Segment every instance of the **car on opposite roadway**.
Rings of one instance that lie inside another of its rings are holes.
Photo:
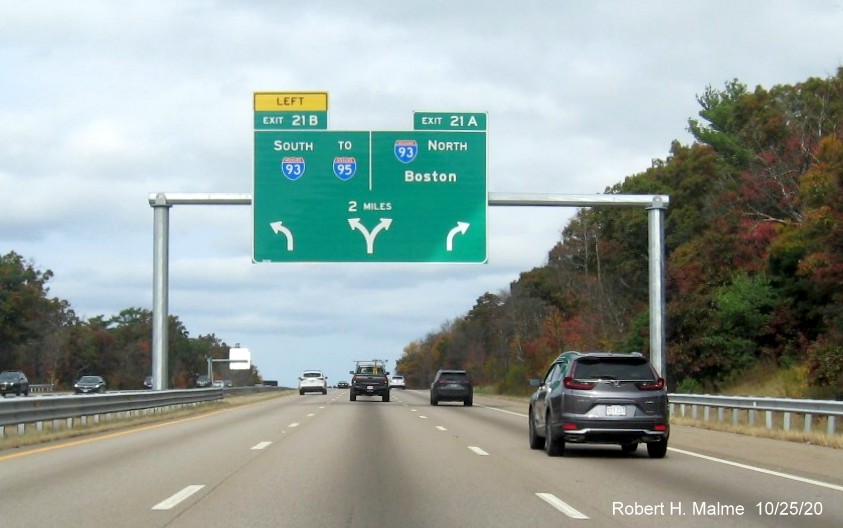
[[[337,384],[337,388],[342,389],[346,389],[350,387],[350,384],[346,381],[342,380],[344,381],[339,381]]]
[[[625,454],[636,452],[639,443],[646,443],[649,457],[662,458],[666,453],[670,429],[667,391],[664,380],[660,377],[647,359],[639,353],[568,352],[562,353],[550,366],[543,379],[531,379],[530,384],[537,387],[530,399],[528,414],[529,446],[534,449],[544,448],[549,456],[563,455],[566,442],[577,443],[619,444]]]
[[[195,388],[210,388],[212,384],[212,381],[209,376],[205,375],[198,375],[195,381]]]
[[[405,380],[402,375],[394,375],[390,377],[389,384],[390,388],[395,388],[406,389]]]
[[[323,394],[327,394],[327,379],[320,370],[306,370],[299,378],[299,383],[298,388],[300,395],[304,395],[307,392],[320,392]]]
[[[101,376],[91,375],[83,375],[74,385],[74,392],[77,394],[81,394],[104,393],[106,390],[106,382]]]
[[[441,369],[436,374],[430,388],[430,404],[435,406],[442,401],[462,401],[465,406],[473,406],[473,386],[470,374],[465,370]]]
[[[152,389],[153,387],[153,377],[151,376],[146,376],[144,380],[143,385],[145,389]]]
[[[28,396],[30,391],[28,379],[22,371],[3,371],[0,375],[0,395],[5,397],[9,394],[13,393],[17,396]]]

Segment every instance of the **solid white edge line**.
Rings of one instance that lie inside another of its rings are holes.
[[[526,418],[529,416],[524,413],[520,413],[494,407],[490,406],[480,405],[476,405],[474,406],[498,412]]]
[[[257,444],[250,449],[253,450],[261,450],[269,446],[272,442],[268,441],[264,441]]]
[[[182,490],[152,507],[152,510],[169,510],[176,506],[203,488],[205,485],[189,485]]]
[[[551,493],[536,493],[537,496],[553,507],[567,516],[574,519],[588,519],[590,518],[569,505]]]
[[[668,447],[669,451],[680,453],[714,462],[728,465],[777,477],[804,483],[838,491],[843,491],[843,486],[816,480],[765,469],[705,455],[672,447]],[[528,415],[488,406],[479,406],[487,409],[503,413],[524,417],[528,417]]]
[[[782,478],[839,491],[843,491],[843,486],[797,476],[753,466],[692,452],[681,449],[668,447],[668,450],[679,453],[699,458],[706,460],[761,473]]]
[[[489,453],[486,452],[482,449],[478,447],[474,446],[468,446],[468,450],[469,449],[478,455],[483,456],[489,456]]]

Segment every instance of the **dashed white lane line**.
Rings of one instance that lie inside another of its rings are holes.
[[[423,415],[419,415],[419,418],[422,419],[427,419],[427,416]]]
[[[205,485],[189,485],[182,490],[152,507],[152,510],[170,510],[203,488]]]
[[[489,453],[486,452],[482,449],[478,447],[474,446],[468,446],[468,449],[481,456],[489,456]]]
[[[269,441],[265,441],[257,444],[250,449],[253,450],[260,450],[264,449],[273,443]]]
[[[441,431],[447,431],[447,429],[445,427],[441,426],[436,426],[436,430],[437,429]]]
[[[288,427],[293,428],[298,427],[300,424],[297,422],[293,422],[288,425]]]
[[[307,417],[311,417],[315,416],[315,413],[311,413],[307,414]]]
[[[588,519],[590,518],[569,505],[551,493],[536,493],[537,496],[549,504],[553,507],[567,516],[574,519]]]

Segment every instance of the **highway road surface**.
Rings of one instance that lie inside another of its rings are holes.
[[[618,446],[568,446],[564,457],[554,458],[528,447],[525,403],[477,396],[473,408],[451,403],[430,407],[427,391],[393,391],[391,403],[365,397],[350,402],[347,390],[330,390],[328,394],[290,395],[183,420],[22,449],[0,451],[0,525],[44,527],[363,527],[643,527],[843,527],[843,450],[674,426],[666,459],[649,459],[643,446],[632,456],[623,456]]]

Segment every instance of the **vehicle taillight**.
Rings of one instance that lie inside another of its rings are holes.
[[[654,429],[657,431],[665,431],[667,430],[667,426],[663,424],[659,424],[654,427]]]
[[[575,381],[571,376],[563,378],[563,383],[564,387],[569,389],[588,390],[592,389],[597,385],[593,382],[589,382]]]
[[[654,382],[644,382],[636,384],[640,390],[648,391],[657,390],[662,390],[665,386],[665,382],[663,378],[659,378]]]

